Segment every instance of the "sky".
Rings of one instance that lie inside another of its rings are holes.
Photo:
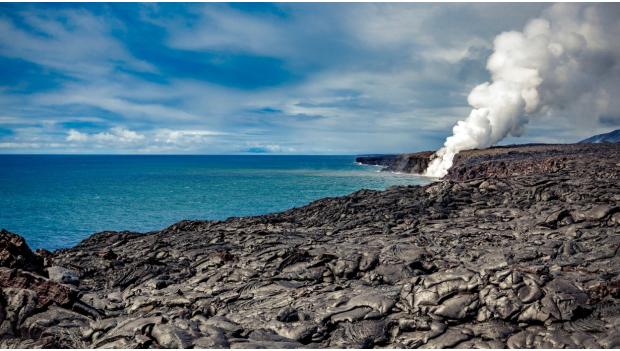
[[[503,31],[520,30],[531,19],[539,15],[550,4],[406,4],[262,3],[206,4],[160,3],[14,4],[2,3],[0,7],[0,153],[245,154],[346,154],[408,152],[440,148],[455,122],[466,117],[470,109],[466,99],[472,87],[490,79],[485,64],[492,50],[494,37]],[[597,119],[576,128],[569,123],[545,123],[544,119],[531,122],[524,137],[505,139],[503,143],[544,142],[574,142],[593,134],[612,130],[618,118],[609,123]]]

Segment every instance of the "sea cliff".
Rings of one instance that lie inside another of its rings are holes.
[[[183,221],[155,233],[99,232],[70,249],[32,252],[20,236],[4,231],[0,232],[0,347],[229,347],[233,348],[344,347],[503,348],[620,347],[620,145],[581,145],[532,145],[469,151],[458,155],[448,176],[427,186],[394,187],[383,191],[361,190],[345,197],[327,198],[280,213],[216,221]],[[380,165],[395,171],[421,173],[432,152],[357,160]]]

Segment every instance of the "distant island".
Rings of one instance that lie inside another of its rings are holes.
[[[361,190],[346,196],[319,200],[300,208],[262,216],[234,218],[223,221],[184,221],[153,233],[98,232],[71,249],[32,252],[20,236],[3,230],[0,234],[1,347],[210,348],[368,347],[479,348],[609,348],[620,347],[617,323],[620,300],[620,143],[601,144],[531,145],[500,147],[459,153],[452,169],[444,179],[425,186],[397,186],[384,191]],[[361,157],[358,162],[381,165],[395,171],[419,173],[432,152],[402,155]]]

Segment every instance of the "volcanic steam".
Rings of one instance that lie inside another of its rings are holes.
[[[442,148],[436,152],[424,175],[435,177],[443,177],[452,165],[454,156],[460,151],[478,148],[490,147],[509,135],[521,136],[525,126],[531,118],[544,114],[552,114],[554,110],[565,111],[576,101],[590,103],[590,119],[605,114],[609,106],[610,89],[618,86],[620,74],[617,63],[620,57],[620,34],[619,7],[613,5],[583,6],[571,4],[559,4],[551,7],[541,17],[530,21],[522,32],[512,31],[499,34],[494,41],[494,50],[487,62],[487,68],[491,75],[491,82],[486,82],[475,87],[468,96],[468,102],[473,108],[466,119],[458,122],[453,128],[453,135],[447,138]]]

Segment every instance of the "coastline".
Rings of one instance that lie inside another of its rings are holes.
[[[16,156],[8,160],[0,156],[0,167],[3,171],[0,181],[0,227],[24,235],[31,247],[52,250],[74,246],[93,233],[109,230],[143,232],[158,231],[181,220],[223,220],[232,216],[255,216],[302,206],[324,197],[346,195],[362,188],[381,190],[393,185],[424,183],[413,177],[378,172],[376,167],[354,165],[355,156],[189,156],[167,157],[66,156],[59,160],[55,157],[39,156],[35,158]]]
[[[423,186],[398,186],[383,191],[361,190],[346,196],[320,199],[302,207],[261,216],[229,218],[223,221],[184,221],[152,233],[104,232],[91,236],[72,248],[34,254],[12,234],[2,232],[0,275],[12,278],[2,280],[2,308],[7,311],[27,311],[6,316],[11,333],[0,336],[0,347],[275,347],[528,347],[619,347],[617,315],[620,307],[620,206],[620,144],[608,145],[535,145],[477,150],[460,154],[446,179]],[[391,159],[393,167],[406,165],[403,171],[411,170],[423,163],[418,153]],[[60,321],[71,322],[59,328]]]

